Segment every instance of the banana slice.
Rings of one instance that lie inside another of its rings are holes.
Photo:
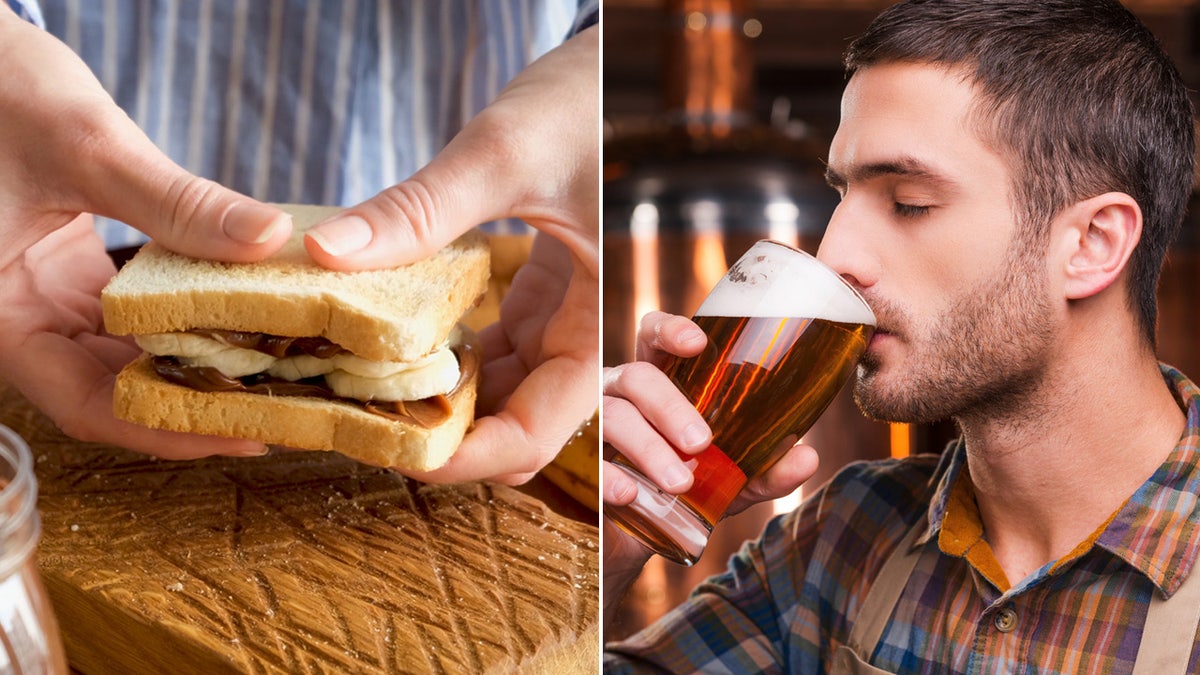
[[[309,355],[298,355],[293,357],[281,358],[274,363],[266,370],[270,375],[292,381],[328,374],[336,368],[332,359],[324,359]]]
[[[277,359],[270,355],[253,350],[227,347],[219,352],[197,356],[184,356],[179,358],[183,363],[194,366],[215,368],[227,377],[236,378],[266,371]]]
[[[342,370],[336,370],[326,375],[326,382],[337,395],[353,399],[390,401],[401,400],[416,400],[449,392],[459,380],[458,360],[450,349],[442,349],[433,353],[430,358],[422,360],[423,365],[407,369],[385,377],[375,378],[365,377]]]
[[[209,337],[190,333],[160,333],[158,334],[138,335],[134,338],[139,347],[152,354],[164,356],[204,356],[218,353],[230,347]]]
[[[435,362],[440,358],[445,358],[439,352],[450,351],[444,347],[414,362],[378,361],[372,361],[344,352],[336,355],[331,358],[335,368],[360,377],[377,379],[389,377],[405,371],[421,368]]]
[[[207,336],[185,333],[161,333],[135,336],[135,340],[142,349],[152,354],[162,356],[175,356],[187,365],[215,368],[228,377],[240,377],[265,371],[276,361],[275,357],[253,350],[231,347]]]

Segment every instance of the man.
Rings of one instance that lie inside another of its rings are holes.
[[[854,394],[865,413],[881,419],[916,423],[953,417],[963,434],[940,455],[851,465],[732,558],[728,572],[701,585],[685,604],[644,632],[609,648],[605,666],[617,673],[653,663],[669,672],[1131,672],[1196,672],[1198,656],[1200,521],[1200,391],[1185,376],[1155,360],[1155,287],[1165,250],[1179,227],[1193,179],[1192,109],[1177,72],[1146,29],[1118,3],[1104,0],[911,0],[887,9],[849,49],[841,123],[829,150],[828,179],[842,196],[817,255],[857,287],[875,310],[880,326],[860,366]],[[605,372],[605,438],[670,491],[681,492],[691,483],[667,443],[692,453],[706,446],[706,430],[655,369],[637,363]],[[705,341],[684,318],[650,315],[639,333],[646,358],[696,353]],[[606,609],[614,604],[649,555],[610,527],[606,553]],[[801,446],[741,496],[744,504],[786,492],[814,472],[814,451]],[[631,488],[607,471],[606,502],[628,502]]]
[[[292,225],[282,212],[236,191],[264,200],[358,204],[308,233],[306,248],[317,263],[337,271],[384,267],[421,259],[482,222],[512,216],[540,230],[527,265],[516,276],[497,323],[481,332],[484,360],[477,422],[450,463],[421,479],[442,482],[487,478],[522,483],[548,462],[596,407],[598,372],[598,2],[589,0],[543,3],[507,2],[73,3],[56,0],[0,1],[0,47],[6,68],[0,92],[0,379],[12,384],[70,435],[170,458],[264,453],[262,444],[149,430],[117,420],[111,415],[113,376],[140,350],[103,332],[98,292],[115,271],[92,227],[92,213],[128,223],[172,249],[198,257],[235,261],[262,260],[286,241]],[[526,15],[552,6],[578,13],[574,35],[536,61],[524,64],[523,38],[536,31]],[[476,52],[492,60],[496,45],[505,45],[503,64],[486,70],[454,52]],[[29,22],[40,20],[44,8],[47,22],[79,47],[79,53]],[[400,27],[413,22],[419,30],[435,24],[427,40],[413,40]],[[153,130],[161,150],[132,118]],[[96,72],[130,111],[120,109]],[[424,103],[402,106],[400,92]],[[449,39],[458,30],[473,39]]]

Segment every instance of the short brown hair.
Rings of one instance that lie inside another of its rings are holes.
[[[1113,190],[1129,194],[1140,206],[1144,219],[1142,237],[1130,260],[1129,300],[1150,346],[1155,344],[1157,283],[1166,251],[1179,230],[1193,182],[1194,146],[1193,110],[1181,77],[1153,35],[1131,12],[1113,0],[906,0],[884,11],[847,50],[845,64],[848,76],[860,68],[887,62],[927,63],[965,69],[982,94],[974,112],[981,137],[1008,158],[1013,174],[1015,206],[1034,236],[1043,236],[1052,217],[1072,203]]]

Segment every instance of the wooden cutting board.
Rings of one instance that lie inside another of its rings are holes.
[[[110,447],[69,440],[15,392],[0,383],[0,421],[28,440],[36,461],[43,532],[39,552],[40,568],[60,624],[72,669],[85,673],[341,673],[596,672],[598,668],[598,534],[593,526],[559,516],[533,497],[493,483],[429,486],[328,453],[277,453],[261,458],[165,462]]]

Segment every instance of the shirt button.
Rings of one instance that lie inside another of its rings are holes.
[[[994,625],[997,630],[1003,633],[1008,633],[1012,631],[1016,628],[1018,617],[1017,612],[1009,606],[998,611],[994,618]]]

